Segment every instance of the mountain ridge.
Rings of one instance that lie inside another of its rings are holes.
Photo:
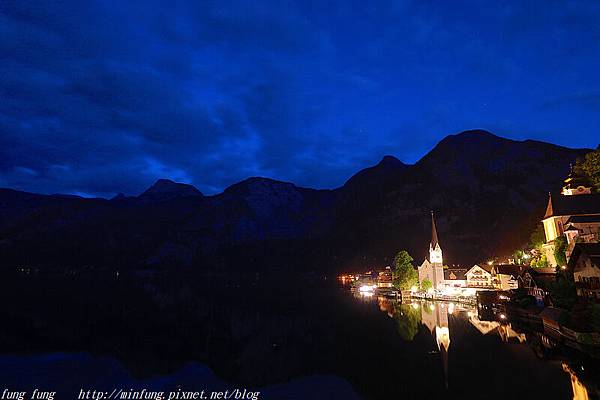
[[[218,193],[205,195],[192,184],[188,183],[177,182],[168,178],[157,178],[157,180],[139,195],[135,196],[127,195],[121,192],[115,194],[111,199],[117,198],[124,198],[140,197],[147,193],[151,194],[158,183],[159,187],[165,184],[175,185],[181,188],[188,188],[193,195],[201,195],[207,197],[216,196],[222,194],[229,189],[245,182],[249,181],[260,180],[281,183],[287,183],[302,189],[321,190],[329,190],[334,191],[342,188],[356,176],[365,171],[368,171],[383,167],[388,168],[399,167],[397,168],[413,167],[417,165],[439,146],[449,142],[454,144],[459,143],[465,139],[470,140],[475,138],[480,139],[492,139],[498,142],[526,143],[537,144],[554,148],[564,149],[568,151],[584,151],[588,152],[594,150],[591,148],[573,148],[533,139],[516,140],[500,136],[483,129],[471,129],[447,135],[443,138],[431,149],[421,157],[418,161],[413,164],[406,164],[394,155],[384,155],[377,164],[365,167],[352,175],[340,186],[332,188],[316,188],[301,186],[289,181],[281,180],[269,177],[256,176],[248,177],[240,181],[231,184]],[[45,194],[16,189],[5,187],[0,187],[0,190],[13,190],[17,192],[27,193],[45,196],[65,196],[84,198],[89,199],[102,197],[87,197],[66,193],[61,193]]]
[[[40,195],[0,189],[0,247],[9,263],[44,265],[102,265],[109,268],[165,268],[174,266],[224,271],[239,270],[241,265],[249,264],[256,270],[303,270],[314,264],[326,270],[391,264],[391,256],[399,249],[407,249],[418,261],[427,255],[429,211],[435,209],[441,245],[449,263],[469,263],[516,248],[527,239],[530,231],[541,216],[548,191],[559,189],[571,162],[589,150],[571,149],[542,142],[505,139],[485,131],[469,131],[446,137],[414,165],[406,165],[393,156],[385,156],[375,165],[357,172],[343,185],[334,189],[312,189],[268,178],[252,177],[231,185],[219,194],[205,196],[191,185],[161,179],[138,197],[119,196],[112,200]]]

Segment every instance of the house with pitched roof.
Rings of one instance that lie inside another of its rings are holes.
[[[573,273],[577,294],[581,298],[597,302],[600,302],[600,243],[576,243],[568,263],[568,267]]]
[[[466,272],[466,282],[468,287],[475,288],[488,288],[490,289],[494,287],[493,282],[493,277],[491,272],[491,268],[485,268],[479,265],[475,265]]]
[[[452,268],[450,269],[444,269],[444,279],[446,288],[461,288],[467,286],[466,275],[467,269],[461,268]]]
[[[493,277],[493,281],[494,285],[497,289],[504,290],[510,290],[519,288],[519,278],[525,271],[527,267],[521,265],[509,264],[499,264],[497,265],[493,265],[490,271]]]

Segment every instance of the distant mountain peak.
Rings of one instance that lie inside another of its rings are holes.
[[[473,129],[464,131],[451,135],[446,136],[440,143],[449,142],[463,142],[467,141],[472,142],[501,141],[513,141],[510,139],[504,138],[494,134],[486,130],[480,129]]]
[[[262,177],[249,177],[226,188],[224,192],[229,194],[245,192],[249,190],[271,189],[279,189],[277,190],[286,189],[294,189],[298,187],[292,183],[283,181],[279,181],[274,179]]]
[[[373,186],[380,186],[385,185],[388,181],[397,179],[399,175],[403,173],[409,166],[393,156],[389,155],[385,155],[378,164],[364,169],[355,174],[346,181],[343,187],[355,187],[364,185]]]
[[[162,200],[166,200],[177,197],[200,196],[204,195],[196,188],[193,185],[175,182],[169,179],[163,179],[159,179],[149,188],[137,197],[143,199]]]
[[[482,135],[492,137],[498,137],[498,136],[484,129],[469,129],[471,130],[466,130],[451,136],[463,136],[478,135]]]
[[[397,158],[391,155],[385,155],[380,161],[377,165],[379,166],[392,167],[402,167],[407,166],[407,165]]]

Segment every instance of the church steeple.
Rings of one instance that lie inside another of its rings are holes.
[[[436,226],[435,224],[434,213],[435,212],[431,211],[432,235],[432,238],[430,244],[431,248],[435,248],[438,244],[438,239]]]
[[[430,255],[430,262],[435,266],[443,266],[443,258],[442,251],[441,247],[439,243],[435,221],[434,214],[432,210],[431,212],[432,234],[429,251]]]

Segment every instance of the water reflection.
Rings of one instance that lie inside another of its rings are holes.
[[[431,355],[438,356],[443,370],[444,385],[447,389],[451,384],[449,377],[450,360],[453,329],[464,329],[465,321],[481,335],[487,337],[496,337],[502,342],[520,346],[527,346],[533,350],[539,358],[559,359],[563,370],[570,378],[574,400],[586,400],[592,398],[600,398],[596,376],[583,379],[582,374],[585,369],[583,365],[579,365],[578,357],[566,358],[558,349],[564,350],[559,344],[551,339],[542,332],[529,331],[506,320],[506,315],[480,314],[475,306],[442,302],[435,302],[419,300],[407,304],[403,304],[397,300],[384,297],[373,297],[359,296],[364,301],[376,301],[380,310],[395,320],[397,333],[405,341],[409,342],[414,340],[422,326],[427,331],[433,340],[436,350],[430,351]]]
[[[412,341],[418,332],[418,328],[421,321],[421,311],[419,307],[414,307],[410,305],[403,305],[401,304],[396,306],[393,315],[393,317],[396,321],[397,330],[400,336],[406,341]]]
[[[223,381],[253,389],[269,387],[307,376],[336,376],[349,383],[356,392],[367,400],[397,398],[407,399],[526,398],[565,399],[585,390],[589,398],[598,398],[597,372],[572,356],[556,358],[561,347],[552,339],[539,332],[525,330],[510,319],[498,320],[481,316],[476,309],[457,304],[422,302],[403,304],[377,295],[356,293],[353,299],[345,288],[308,278],[295,280],[284,286],[277,280],[229,280],[183,276],[167,279],[162,276],[140,279],[123,275],[117,279],[101,279],[96,276],[74,278],[54,277],[0,278],[0,383],[39,382],[41,376],[48,376],[49,387],[103,384],[120,386],[119,370],[136,382],[167,379],[192,363],[206,365]],[[70,371],[60,370],[61,360],[43,364],[41,373],[29,354],[58,353],[93,355],[87,373],[78,361]],[[326,383],[318,391],[323,399],[349,398]],[[315,398],[315,394],[295,386],[295,399]],[[99,368],[104,356],[119,361],[105,370]],[[2,365],[2,354],[11,356],[10,362]],[[178,379],[177,385],[194,386],[188,381]],[[576,380],[563,368],[562,363],[569,367]],[[290,399],[287,395],[264,398]]]
[[[564,371],[570,376],[571,380],[572,387],[573,393],[573,400],[588,400],[590,397],[587,389],[582,383],[576,373],[571,368],[568,364],[563,362],[562,365]]]

